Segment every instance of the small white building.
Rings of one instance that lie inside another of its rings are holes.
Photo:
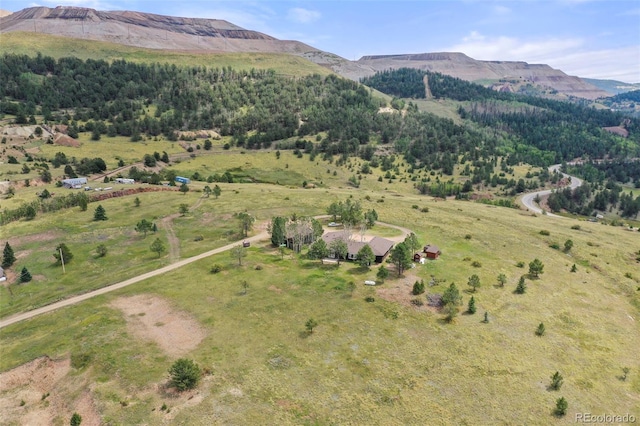
[[[62,182],[64,188],[73,188],[77,189],[81,188],[85,185],[87,184],[87,178],[83,177],[80,177],[76,178],[64,179]]]
[[[134,179],[124,178],[116,178],[115,181],[116,183],[123,184],[134,184],[135,182],[135,180]]]

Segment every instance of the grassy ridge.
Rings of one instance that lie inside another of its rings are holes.
[[[10,53],[34,56],[38,53],[58,59],[62,57],[74,56],[83,60],[90,59],[113,61],[118,58],[137,63],[168,63],[177,65],[204,66],[215,68],[231,67],[238,70],[263,69],[273,69],[278,73],[298,76],[314,74],[329,75],[331,71],[295,55],[272,53],[208,53],[176,52],[120,45],[113,43],[77,39],[51,35],[17,32],[0,34],[0,53]]]

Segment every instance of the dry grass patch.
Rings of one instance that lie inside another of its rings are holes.
[[[154,341],[164,352],[173,357],[179,357],[188,353],[196,348],[205,337],[206,333],[196,320],[187,314],[176,310],[166,301],[158,297],[150,295],[140,295],[124,298],[120,298],[112,302],[112,306],[120,310],[124,313],[128,329],[130,333],[144,340]]]

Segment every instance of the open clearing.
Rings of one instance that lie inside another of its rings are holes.
[[[205,332],[193,318],[183,312],[175,311],[168,302],[160,298],[149,295],[141,295],[113,300],[112,305],[123,312],[127,321],[127,329],[135,336],[144,340],[151,340],[160,346],[164,352],[173,357],[178,357],[187,354],[196,348],[206,336]]]

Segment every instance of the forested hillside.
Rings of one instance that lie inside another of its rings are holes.
[[[515,156],[520,161],[539,165],[571,160],[578,157],[601,158],[608,156],[617,157],[636,156],[640,150],[640,121],[609,110],[599,110],[571,103],[495,91],[482,86],[440,74],[410,69],[401,69],[396,71],[387,71],[362,80],[362,83],[394,96],[424,98],[426,94],[424,83],[426,77],[431,95],[436,99],[445,98],[462,102],[457,112],[464,118],[503,134],[516,146]],[[629,138],[625,139],[604,131],[602,127],[617,126],[623,124],[629,132]],[[537,148],[532,150],[526,147]]]
[[[373,96],[365,86],[333,75],[296,77],[278,75],[272,71],[239,71],[231,68],[181,67],[171,64],[142,64],[123,61],[88,60],[5,54],[0,62],[0,114],[13,116],[15,124],[36,123],[35,115],[41,115],[46,123],[67,123],[69,136],[76,138],[79,132],[90,132],[93,141],[122,135],[134,141],[162,136],[169,140],[177,140],[179,131],[212,129],[229,138],[231,146],[253,149],[276,147],[280,149],[302,149],[312,156],[321,155],[327,160],[338,154],[345,160],[350,156],[359,156],[367,162],[365,167],[380,167],[392,177],[393,159],[389,153],[405,156],[411,170],[423,169],[453,176],[455,164],[465,165],[460,174],[469,178],[465,185],[413,176],[417,191],[442,196],[469,192],[474,184],[496,187],[500,185],[512,195],[545,183],[551,176],[520,182],[504,177],[509,167],[522,162],[542,166],[579,157],[629,156],[638,154],[638,121],[607,111],[600,111],[568,103],[502,93],[439,74],[406,69],[378,74],[364,83],[397,96],[425,96],[424,78],[428,79],[430,92],[434,97],[455,99],[459,104],[458,112],[467,125],[420,111],[415,104],[409,103],[402,113],[397,109],[384,112],[379,109],[387,103]],[[631,135],[627,140],[604,131],[600,127],[620,124],[622,119]],[[402,108],[401,103],[391,102],[397,108]]]

